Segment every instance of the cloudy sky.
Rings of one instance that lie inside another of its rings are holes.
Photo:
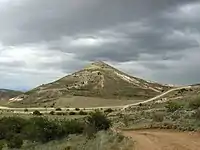
[[[5,88],[25,90],[32,88],[38,85],[52,81],[81,68],[92,61],[102,60],[132,75],[158,82],[174,84],[190,84],[200,82],[200,0],[0,0],[0,88]]]

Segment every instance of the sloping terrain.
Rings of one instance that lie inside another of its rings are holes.
[[[113,123],[116,127],[126,129],[121,131],[125,136],[132,137],[135,143],[134,149],[139,150],[199,150],[200,145],[199,142],[200,133],[199,135],[200,127],[199,123],[200,119],[200,85],[192,85],[173,89],[170,92],[154,101],[135,106],[123,112],[121,112],[115,116],[112,114]]]
[[[0,100],[8,100],[21,94],[22,94],[22,92],[10,90],[4,89],[0,89]]]
[[[200,85],[196,84],[197,85],[193,85],[189,86],[192,88],[185,88],[171,92],[163,97],[163,100],[168,100],[166,99],[170,100],[174,100],[179,99],[179,100],[188,99],[192,99],[190,98],[195,97],[199,95],[200,95]]]
[[[67,76],[60,79],[54,82],[44,85],[42,85],[16,98],[15,100],[22,104],[33,104],[55,102],[60,98],[74,96],[94,97],[106,99],[129,99],[142,100],[150,98],[155,96],[171,88],[169,86],[145,81],[145,80],[130,76],[114,68],[103,62],[96,62],[79,71]]]

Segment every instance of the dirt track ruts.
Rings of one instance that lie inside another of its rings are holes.
[[[141,102],[130,104],[123,106],[124,105],[120,106],[112,106],[102,107],[98,107],[84,108],[87,109],[93,109],[108,108],[120,108],[122,111],[128,108],[128,107],[140,105],[138,104],[142,103],[142,104],[150,102],[162,97],[167,94],[174,91],[182,89],[189,89],[192,87],[190,86],[185,86],[183,87],[179,87],[171,89],[170,90],[163,93],[147,100]],[[1,106],[0,105],[0,109],[11,110],[26,109],[24,108],[12,108]],[[39,109],[45,109],[43,108],[27,108],[29,109],[33,109],[31,110],[36,109],[38,110]],[[46,110],[50,110],[53,108],[46,108]],[[69,109],[76,109],[74,108],[68,108]],[[62,108],[62,109],[66,109],[66,108]]]
[[[143,104],[151,102],[164,96],[170,93],[171,92],[182,89],[189,89],[192,87],[190,86],[185,86],[183,87],[179,87],[171,89],[159,95],[149,99],[142,102],[135,103],[133,104],[129,104],[125,106],[124,106],[122,110],[128,109],[127,108],[132,106],[136,106],[140,104]]]
[[[200,133],[185,132],[181,132],[169,130],[139,130],[135,131],[122,131],[123,135],[130,137],[135,141],[135,145],[134,150],[200,150]]]

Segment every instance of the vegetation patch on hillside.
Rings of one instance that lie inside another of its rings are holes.
[[[110,150],[114,148],[117,143],[123,143],[123,145],[127,145],[125,138],[120,136],[116,133],[111,132],[110,128],[111,126],[111,122],[102,112],[96,111],[91,113],[88,117],[82,119],[60,120],[61,119],[54,120],[39,116],[40,117],[34,117],[25,119],[18,117],[4,117],[0,119],[0,148],[5,148],[30,149],[53,149],[57,147],[58,149],[63,148],[63,150],[67,149],[81,149],[79,150],[94,148],[90,150],[95,150],[95,146],[97,150],[103,149],[107,148],[106,149]],[[77,140],[75,139],[79,139],[79,144],[72,145]]]
[[[127,129],[132,129],[151,128],[172,129],[180,130],[185,131],[200,131],[200,97],[196,95],[196,97],[190,99],[186,99],[181,101],[180,100],[176,100],[164,103],[160,105],[160,104],[151,105],[147,104],[146,105],[138,106],[127,112],[122,114],[118,114],[114,119],[113,117],[114,124],[117,125],[122,128]]]

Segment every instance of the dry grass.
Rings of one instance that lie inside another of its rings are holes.
[[[7,105],[4,104],[3,106],[16,107],[37,107],[51,107],[53,106],[55,108],[59,107],[64,108],[64,107],[79,108],[98,107],[115,106],[121,106],[134,103],[140,102],[146,100],[144,99],[133,99],[129,100],[125,99],[109,99],[92,97],[76,96],[65,96],[67,97],[63,97],[56,99],[56,100],[43,103],[38,103],[40,102],[33,104],[29,104],[11,103]]]
[[[78,107],[79,108],[96,107],[113,106],[119,106],[129,104],[136,103],[144,100],[125,100],[109,99],[98,98],[84,97],[78,97],[78,96],[76,97],[62,98],[58,99],[58,100],[55,105],[58,107],[59,106],[68,106],[74,108]]]
[[[45,114],[39,117],[46,117],[46,118],[55,120],[56,119],[62,120],[69,119],[78,119],[86,117],[82,115],[53,115]],[[5,117],[18,117],[30,119],[29,118],[35,117],[34,115],[22,114],[11,113],[7,112],[7,113],[5,112],[0,114],[0,118]]]
[[[60,141],[56,141],[50,142],[46,144],[42,145],[36,145],[38,144],[26,146],[26,147],[22,149],[27,150],[56,150],[54,149],[61,150],[133,150],[133,144],[132,140],[128,139],[123,136],[116,133],[110,132],[106,132],[104,131],[102,132],[97,133],[95,137],[91,139],[86,138],[88,137],[83,136],[79,136],[73,135],[68,138],[65,139]]]
[[[198,85],[194,86],[193,85],[191,89],[185,89],[174,91],[169,93],[162,98],[166,99],[165,98],[174,100],[175,99],[183,99],[185,98],[192,99],[190,98],[196,95],[199,95],[200,93],[200,86]]]

